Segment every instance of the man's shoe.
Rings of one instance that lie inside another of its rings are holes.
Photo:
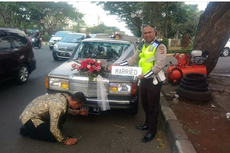
[[[28,134],[28,130],[23,124],[20,129],[20,135],[25,136],[29,135]]]
[[[142,142],[148,142],[152,140],[152,139],[156,136],[149,133],[148,133],[142,138]]]
[[[148,127],[145,125],[136,125],[136,128],[140,130],[148,130]]]

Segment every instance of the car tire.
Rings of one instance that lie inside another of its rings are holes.
[[[188,73],[183,75],[183,79],[186,81],[193,82],[203,82],[207,80],[207,76],[205,74],[201,73]]]
[[[19,69],[18,71],[15,79],[16,83],[21,84],[23,84],[27,82],[29,78],[29,70],[27,65],[26,64],[22,64]]]
[[[132,115],[136,115],[138,112],[138,107],[139,99],[140,98],[139,95],[140,90],[139,92],[139,87],[137,87],[137,93],[136,93],[137,95],[136,99],[134,103],[133,108],[130,109],[126,111],[126,113]]]
[[[182,78],[181,82],[179,83],[182,83],[188,86],[202,87],[208,87],[208,85],[207,80],[202,82],[196,82],[192,81],[191,83],[191,81],[187,81]]]
[[[210,101],[211,97],[211,93],[210,91],[202,92],[198,92],[184,89],[180,87],[176,89],[176,91],[179,96],[183,98],[184,98],[191,100],[200,101],[207,102],[205,101]]]
[[[59,59],[54,51],[53,53],[52,51],[53,59],[57,61],[58,59],[59,61]]]
[[[41,49],[42,44],[40,42],[38,45],[39,50],[40,49]]]
[[[127,114],[132,115],[136,115],[138,112],[138,100],[137,103],[136,101],[133,107],[133,108],[130,109],[126,111]]]
[[[229,56],[230,49],[226,47],[227,48],[224,48],[222,52],[222,56],[226,57]]]
[[[208,88],[206,87],[202,87],[192,86],[186,85],[182,83],[180,83],[180,87],[184,89],[193,91],[202,92],[207,92],[208,90]]]
[[[53,46],[49,46],[50,50],[53,50]]]

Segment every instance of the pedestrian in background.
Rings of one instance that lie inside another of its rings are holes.
[[[22,113],[19,118],[21,119],[23,125],[20,129],[20,134],[24,136],[28,136],[34,139],[38,139],[53,142],[61,142],[67,145],[72,145],[77,143],[78,139],[70,136],[64,137],[61,132],[62,127],[66,120],[67,113],[74,115],[80,115],[87,116],[89,112],[85,109],[77,110],[79,108],[87,101],[83,93],[78,92],[73,95],[63,94],[65,93],[48,94],[40,96],[36,98],[30,103],[27,106]]]
[[[139,67],[142,67],[142,74],[138,77],[140,80],[140,88],[141,100],[142,104],[145,114],[145,121],[143,125],[136,125],[136,128],[143,130],[148,130],[147,134],[143,137],[142,142],[147,142],[152,140],[155,136],[157,132],[158,118],[160,110],[160,93],[163,82],[158,75],[165,65],[166,56],[167,52],[167,47],[161,42],[157,41],[155,37],[156,33],[155,29],[153,25],[148,22],[143,28],[142,35],[145,41],[140,51],[136,52],[133,56],[122,62],[118,64],[113,64],[123,66],[132,65],[136,65],[139,61]]]

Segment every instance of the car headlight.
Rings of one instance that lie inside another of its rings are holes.
[[[45,82],[47,90],[48,89],[55,90],[64,91],[68,91],[69,89],[69,80],[65,79],[53,78],[49,78],[47,77]]]
[[[112,94],[124,94],[128,95],[131,94],[132,90],[132,84],[130,83],[109,83],[109,93]]]
[[[58,49],[58,44],[56,42],[54,45],[55,50],[56,49]]]

